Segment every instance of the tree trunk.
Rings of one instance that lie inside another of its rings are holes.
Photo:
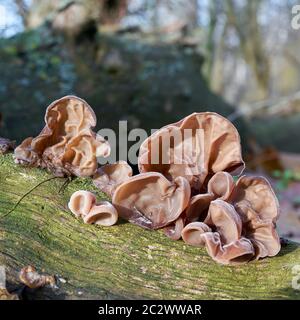
[[[298,244],[290,242],[283,246],[282,250],[278,256],[240,266],[229,267],[220,265],[211,260],[205,250],[185,245],[182,241],[173,241],[167,238],[159,231],[148,231],[134,225],[120,221],[115,227],[102,227],[85,224],[67,210],[67,203],[71,193],[79,189],[97,190],[92,186],[90,179],[75,179],[66,184],[66,179],[58,178],[50,180],[51,176],[43,170],[26,168],[14,164],[11,155],[0,156],[0,265],[6,266],[8,288],[16,288],[18,284],[17,272],[26,265],[33,265],[39,270],[43,270],[49,274],[56,274],[58,279],[58,289],[45,288],[31,292],[31,298],[81,299],[86,298],[103,299],[118,298],[213,299],[237,299],[300,298],[300,291],[292,289],[293,266],[300,263],[300,249]],[[104,196],[97,192],[99,199]]]

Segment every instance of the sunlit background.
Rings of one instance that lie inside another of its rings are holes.
[[[75,94],[87,100],[95,110],[98,118],[98,129],[105,127],[117,129],[119,120],[129,120],[129,129],[139,127],[149,130],[173,122],[194,111],[216,111],[229,118],[238,128],[241,134],[248,171],[265,175],[271,180],[281,202],[282,214],[279,226],[282,235],[300,241],[300,30],[293,27],[292,20],[296,14],[291,11],[300,1],[260,0],[247,1],[243,0],[84,0],[0,0],[0,136],[20,141],[26,137],[36,135],[42,127],[44,110],[50,102],[66,94]]]

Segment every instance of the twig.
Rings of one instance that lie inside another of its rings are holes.
[[[48,182],[55,179],[60,178],[58,177],[52,177],[42,181],[36,185],[22,196],[17,202],[12,209],[8,211],[8,212],[1,216],[0,215],[0,220],[4,219],[6,217],[15,210],[24,198],[37,188],[44,183]]]
[[[68,185],[68,184],[72,182],[73,178],[73,176],[70,176],[66,178],[66,179],[60,188],[58,192],[59,194],[63,193],[65,189]]]

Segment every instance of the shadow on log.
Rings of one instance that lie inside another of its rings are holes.
[[[278,256],[236,267],[218,265],[207,255],[205,250],[188,246],[181,241],[173,241],[167,238],[159,231],[147,231],[129,223],[121,222],[112,227],[103,227],[83,224],[82,220],[76,218],[68,211],[66,206],[71,193],[79,189],[95,190],[99,199],[105,197],[95,189],[89,179],[75,179],[67,184],[65,179],[60,178],[49,180],[51,176],[42,170],[25,168],[15,165],[11,155],[0,156],[0,265],[4,265],[7,271],[8,289],[17,290],[20,286],[17,275],[19,270],[26,265],[33,265],[38,269],[66,280],[58,282],[58,289],[43,288],[37,291],[25,291],[27,299],[111,299],[115,298],[172,299],[300,299],[300,291],[292,289],[293,266],[300,263],[300,247],[297,243],[287,242]],[[25,193],[28,193],[16,207],[16,204]],[[39,184],[39,186],[29,193],[27,192]]]

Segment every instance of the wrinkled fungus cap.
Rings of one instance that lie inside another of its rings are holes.
[[[82,190],[78,190],[80,191],[77,191],[72,194],[68,204],[70,211],[78,217],[83,217],[87,215],[95,204],[96,202],[96,196],[92,193],[88,191]]]
[[[186,243],[197,246],[205,246],[209,254],[217,261],[224,264],[239,263],[246,262],[250,259],[256,259],[276,255],[280,250],[280,240],[276,231],[276,224],[279,214],[279,210],[278,201],[270,185],[264,177],[244,176],[239,179],[235,186],[231,179],[223,173],[217,173],[210,181],[208,187],[209,193],[192,197],[190,204],[186,211],[188,221],[192,221],[182,231],[182,238]]]
[[[114,206],[109,202],[107,201],[101,201],[92,207],[89,213],[83,217],[83,221],[86,223],[91,224],[96,224],[104,226],[111,226],[115,224],[118,220],[118,213]]]
[[[156,229],[164,227],[177,219],[187,206],[190,196],[190,187],[188,181],[182,177],[177,177],[172,183],[161,174],[154,172],[149,173],[139,174],[129,179],[118,187],[115,192],[112,199],[113,204],[116,208],[120,216],[128,220],[133,223],[145,228]]]
[[[240,175],[244,169],[244,163],[242,159],[241,150],[240,137],[237,130],[231,122],[225,118],[215,113],[209,112],[202,113],[194,113],[186,117],[180,121],[166,126],[157,131],[144,141],[140,148],[138,163],[140,172],[148,172],[153,171],[161,173],[171,180],[181,176],[186,178],[189,182],[193,190],[199,191],[200,188],[205,189],[208,181],[212,175],[220,171],[225,171],[233,175]]]
[[[97,157],[101,156],[106,157],[110,154],[110,147],[107,141],[102,137],[93,132],[92,129],[96,124],[96,117],[94,112],[90,106],[83,100],[74,96],[67,96],[53,102],[46,110],[45,121],[46,125],[39,135],[34,138],[31,137],[24,140],[15,150],[14,156],[16,162],[21,164],[46,168],[53,172],[54,175],[61,176],[67,175],[86,176],[91,176],[97,171]]]
[[[84,223],[92,224],[96,224],[104,226],[110,226],[115,224],[118,220],[118,213],[114,206],[108,201],[104,201],[96,202],[96,196],[92,193],[88,191],[83,190],[79,190],[72,194],[68,206],[71,212],[77,216],[83,218]]]
[[[99,168],[93,178],[93,184],[112,198],[113,194],[118,186],[129,179],[133,173],[131,168],[126,161],[119,161],[113,164],[107,164]]]
[[[237,181],[235,190],[230,201],[234,204],[235,208],[239,214],[243,223],[243,231],[246,237],[251,240],[255,248],[256,252],[255,254],[257,259],[269,256],[274,256],[279,252],[281,247],[280,243],[280,239],[276,231],[276,224],[280,212],[278,200],[269,182],[264,177],[244,176]]]
[[[247,262],[254,256],[254,249],[250,240],[242,236],[242,223],[239,216],[231,205],[222,200],[214,200],[210,205],[208,215],[204,222],[194,222],[187,225],[182,232],[182,238],[187,243],[196,246],[205,246],[209,255],[216,261],[223,264],[231,264]]]

